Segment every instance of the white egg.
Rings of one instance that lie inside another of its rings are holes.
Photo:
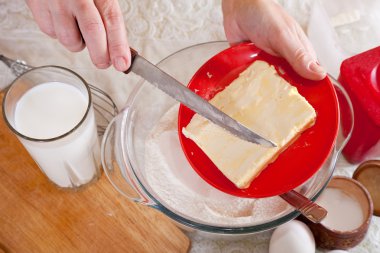
[[[348,251],[342,250],[333,250],[326,252],[327,253],[348,253]]]
[[[314,239],[313,235],[311,231],[306,224],[296,220],[293,220],[276,228],[271,237],[270,242],[269,249],[269,253],[315,253],[316,248]]]

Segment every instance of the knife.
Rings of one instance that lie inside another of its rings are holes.
[[[274,143],[266,139],[255,133],[232,118],[189,89],[178,81],[138,54],[138,52],[131,48],[131,67],[123,73],[127,74],[131,71],[140,76],[156,87],[163,91],[170,96],[202,116],[233,134],[241,139],[267,147],[277,147]]]

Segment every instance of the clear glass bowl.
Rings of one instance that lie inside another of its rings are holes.
[[[285,202],[279,197],[256,199],[244,199],[225,194],[211,187],[196,174],[187,162],[179,144],[177,125],[178,102],[143,80],[141,80],[131,94],[124,109],[113,120],[108,127],[103,138],[102,147],[102,161],[104,170],[111,183],[120,193],[131,200],[157,209],[176,222],[181,227],[214,234],[233,235],[247,234],[264,231],[278,226],[297,217],[300,213]],[[179,51],[162,60],[156,65],[186,85],[198,68],[211,57],[229,46],[226,42],[210,42],[189,47]],[[313,200],[317,198],[329,181],[333,173],[339,155],[350,135],[342,136],[341,129],[334,148],[326,162],[312,178],[294,190]],[[349,105],[351,104],[345,92],[336,81],[332,80],[337,90]]]

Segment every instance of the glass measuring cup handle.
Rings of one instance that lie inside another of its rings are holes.
[[[348,142],[352,134],[354,126],[354,112],[352,103],[350,98],[348,94],[339,81],[329,74],[327,75],[334,86],[334,87],[337,93],[339,99],[338,99],[340,110],[340,114],[339,112],[340,118],[340,129],[334,150],[335,155],[334,159],[338,159],[337,158],[344,148]],[[349,127],[345,132],[346,133],[342,133],[341,125],[343,121],[350,122]],[[342,113],[341,109],[342,107],[342,103],[346,103],[346,107],[348,111],[348,113]]]
[[[112,119],[105,132],[102,140],[101,151],[101,156],[102,166],[108,179],[115,189],[124,196],[132,201],[146,205],[154,205],[155,203],[146,195],[134,173],[130,167],[130,163],[127,157],[125,157],[126,151],[125,152],[126,146],[125,141],[126,135],[125,124],[126,120],[130,113],[129,107],[125,107],[117,116]]]

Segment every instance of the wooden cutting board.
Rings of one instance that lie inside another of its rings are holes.
[[[51,184],[41,172],[27,152],[7,127],[1,115],[0,124],[0,252],[10,253],[39,252],[78,252],[82,253],[91,252],[114,252],[187,252],[190,244],[189,239],[163,214],[151,208],[128,201],[115,190],[104,175],[95,183],[78,192],[69,192],[58,189]],[[0,93],[0,103],[4,95]]]

